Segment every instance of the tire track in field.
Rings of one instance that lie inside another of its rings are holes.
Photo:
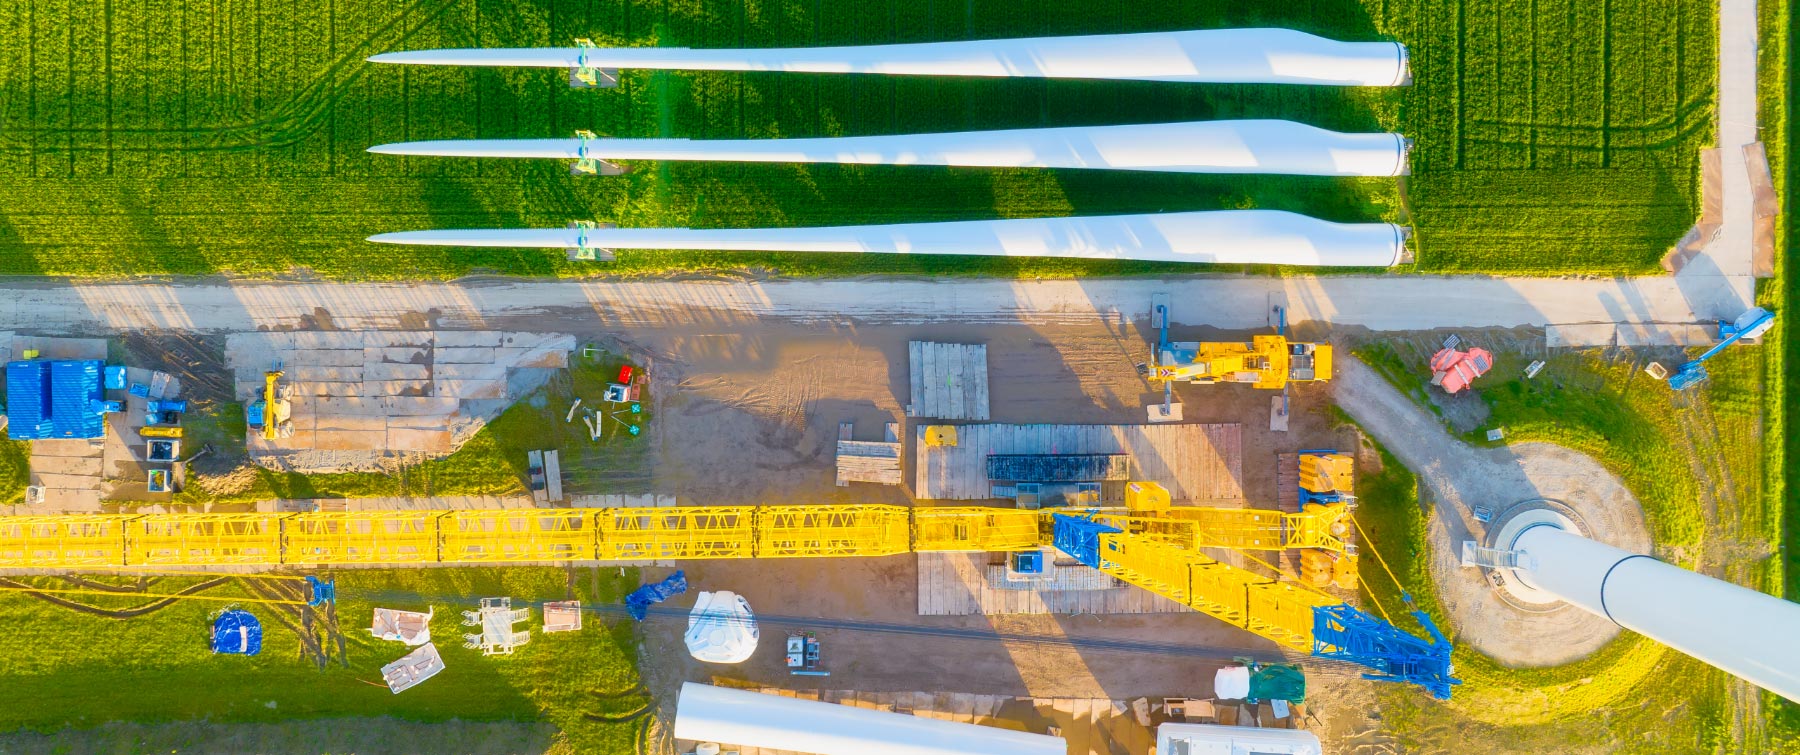
[[[231,578],[221,577],[192,585],[166,597],[135,607],[124,609],[106,609],[51,594],[34,591],[34,587],[47,590],[56,588],[46,588],[0,577],[0,585],[55,605],[91,615],[115,619],[135,618],[150,614],[173,605],[183,597],[194,595],[230,582]],[[129,596],[131,592],[120,592],[120,597]]]
[[[157,144],[153,141],[141,147],[113,147],[113,151],[155,152],[229,152],[291,146],[310,136],[323,125],[348,88],[371,69],[364,59],[373,53],[390,49],[419,29],[430,25],[461,0],[413,0],[405,9],[354,44],[322,70],[307,85],[256,120],[194,127],[165,127],[119,128],[108,125],[56,127],[7,128],[2,132],[6,140],[0,150],[37,154],[35,140],[38,135],[65,134],[72,138],[77,134],[135,135],[173,137],[200,137],[198,141],[182,144]],[[416,22],[411,30],[395,31],[409,22]],[[21,143],[20,137],[31,137],[32,143]]]

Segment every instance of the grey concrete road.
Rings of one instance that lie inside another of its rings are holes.
[[[1147,318],[1152,293],[1171,293],[1174,323],[1237,329],[1268,328],[1272,304],[1285,303],[1290,323],[1323,322],[1342,328],[1413,330],[1447,327],[1544,327],[1549,345],[1709,344],[1711,330],[1698,324],[1719,314],[1693,308],[1676,278],[1544,279],[1331,276],[1278,278],[1225,277],[1023,281],[968,279],[854,279],[786,281],[546,281],[479,279],[442,283],[273,283],[269,282],[101,283],[17,280],[0,285],[0,329],[53,333],[91,333],[160,328],[217,332],[268,329],[468,329],[567,330],[572,324],[707,330],[763,320],[813,324],[960,322],[964,323],[1074,324]]]

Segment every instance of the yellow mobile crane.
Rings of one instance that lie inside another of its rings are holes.
[[[1288,341],[1285,332],[1285,310],[1276,307],[1277,334],[1254,336],[1251,342],[1171,342],[1168,335],[1168,306],[1165,296],[1159,295],[1152,308],[1152,326],[1159,328],[1160,336],[1150,362],[1138,367],[1149,381],[1162,383],[1165,395],[1162,404],[1147,407],[1151,422],[1181,421],[1180,405],[1173,403],[1173,384],[1177,381],[1204,384],[1227,383],[1251,383],[1254,388],[1285,391],[1277,400],[1277,416],[1286,417],[1286,389],[1290,383],[1328,381],[1332,374],[1332,349],[1331,345]]]
[[[1253,384],[1258,389],[1284,390],[1289,382],[1329,381],[1332,374],[1332,347],[1327,344],[1292,342],[1285,336],[1285,312],[1277,309],[1279,321],[1276,334],[1254,336],[1251,342],[1170,342],[1168,335],[1167,305],[1159,302],[1153,309],[1153,324],[1160,328],[1160,338],[1147,372],[1152,381],[1170,382],[1179,381],[1206,384],[1225,382]]]
[[[278,368],[265,372],[265,385],[261,397],[247,406],[247,423],[250,427],[258,429],[262,438],[271,441],[292,435],[291,412],[291,404],[278,384],[285,372]]]

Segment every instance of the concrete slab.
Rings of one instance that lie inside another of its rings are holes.
[[[363,348],[362,354],[364,363],[384,363],[423,364],[429,361],[433,350],[427,346],[395,347],[371,347]]]
[[[286,332],[270,332],[266,334],[266,343],[273,348],[282,349],[350,349],[361,350],[365,345],[365,331],[288,331]]]
[[[315,432],[312,448],[319,450],[337,450],[352,451],[383,450],[386,442],[386,430],[374,431],[342,430],[320,430]]]
[[[86,439],[51,439],[31,441],[30,455],[35,456],[82,457],[99,458],[102,454],[102,448]]]
[[[540,349],[531,351],[520,358],[513,366],[520,368],[555,368],[566,367],[568,363],[568,351],[563,349]]]
[[[454,396],[386,396],[377,399],[380,403],[382,413],[390,417],[390,423],[394,418],[432,415],[447,416],[457,412],[461,403]]]
[[[29,460],[31,472],[37,474],[95,476],[102,475],[103,459],[96,456],[73,457],[65,456],[47,456],[33,455]]]
[[[496,399],[505,397],[506,382],[502,380],[436,380],[431,383],[433,395],[455,397],[461,399]]]
[[[360,397],[365,395],[367,391],[362,382],[345,382],[298,381],[288,383],[291,397]],[[254,386],[250,389],[255,390]]]
[[[405,450],[438,453],[451,453],[454,449],[452,433],[447,430],[389,428],[386,432],[387,447],[392,450]]]
[[[490,380],[503,381],[507,379],[508,366],[504,364],[437,364],[432,371],[432,377],[438,380]]]
[[[31,484],[43,486],[47,488],[78,489],[89,489],[98,490],[102,478],[96,475],[41,474],[34,469],[30,476]]]
[[[542,333],[513,331],[501,332],[502,338],[499,346],[530,349],[545,348],[554,348],[566,350],[574,348],[575,340],[572,335],[556,333]]]
[[[277,356],[285,368],[302,367],[360,367],[366,360],[366,349],[320,349],[318,350],[293,350],[277,352]]]
[[[387,431],[387,420],[384,416],[373,415],[323,414],[317,417],[313,428],[320,433],[342,431]]]
[[[495,331],[440,331],[435,334],[435,345],[440,349],[445,348],[468,347],[496,347],[502,345],[502,334]]]
[[[336,367],[301,365],[284,366],[284,379],[293,381],[324,382],[350,382],[364,380],[363,366]],[[255,376],[259,382],[262,377],[260,370]]]
[[[335,398],[323,398],[309,403],[311,410],[319,415],[352,415],[379,416],[384,413],[380,399],[365,398],[333,397]]]
[[[434,382],[427,380],[390,380],[377,382],[372,381],[364,383],[369,397],[411,396],[423,396],[435,394]]]
[[[68,489],[64,487],[45,490],[45,501],[43,507],[61,513],[95,513],[103,511],[101,492],[96,488]],[[35,513],[40,507],[20,507],[22,513]]]
[[[373,362],[364,365],[362,374],[364,382],[405,380],[410,381],[430,380],[432,376],[432,367],[424,364]]]
[[[297,430],[293,432],[291,436],[273,441],[264,440],[260,435],[250,434],[246,439],[246,449],[253,454],[265,454],[276,453],[301,449],[314,449],[316,442],[316,433],[311,430]]]
[[[1554,325],[1546,327],[1546,346],[1551,348],[1590,345],[1612,345],[1628,347],[1653,346],[1680,346],[1712,343],[1716,341],[1716,326],[1659,324],[1612,323],[1591,323],[1587,324]]]
[[[428,348],[434,343],[434,334],[429,331],[365,331],[364,348],[401,347]]]
[[[448,364],[491,364],[499,361],[501,352],[512,352],[508,358],[515,359],[525,353],[524,349],[511,350],[486,347],[444,347],[440,346],[433,351],[434,364],[441,366]]]

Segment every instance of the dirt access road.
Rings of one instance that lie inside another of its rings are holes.
[[[1651,539],[1642,508],[1616,475],[1589,456],[1549,443],[1524,443],[1495,448],[1474,448],[1449,435],[1440,420],[1353,357],[1341,357],[1334,386],[1339,406],[1419,477],[1429,505],[1428,532],[1431,543],[1431,573],[1445,608],[1456,625],[1457,638],[1507,666],[1555,666],[1588,656],[1621,633],[1618,624],[1562,603],[1528,612],[1500,598],[1479,570],[1461,568],[1459,554],[1463,540],[1481,540],[1484,527],[1472,514],[1476,506],[1499,512],[1516,503],[1539,498],[1553,499],[1579,512],[1592,538],[1637,553],[1650,553]]]

